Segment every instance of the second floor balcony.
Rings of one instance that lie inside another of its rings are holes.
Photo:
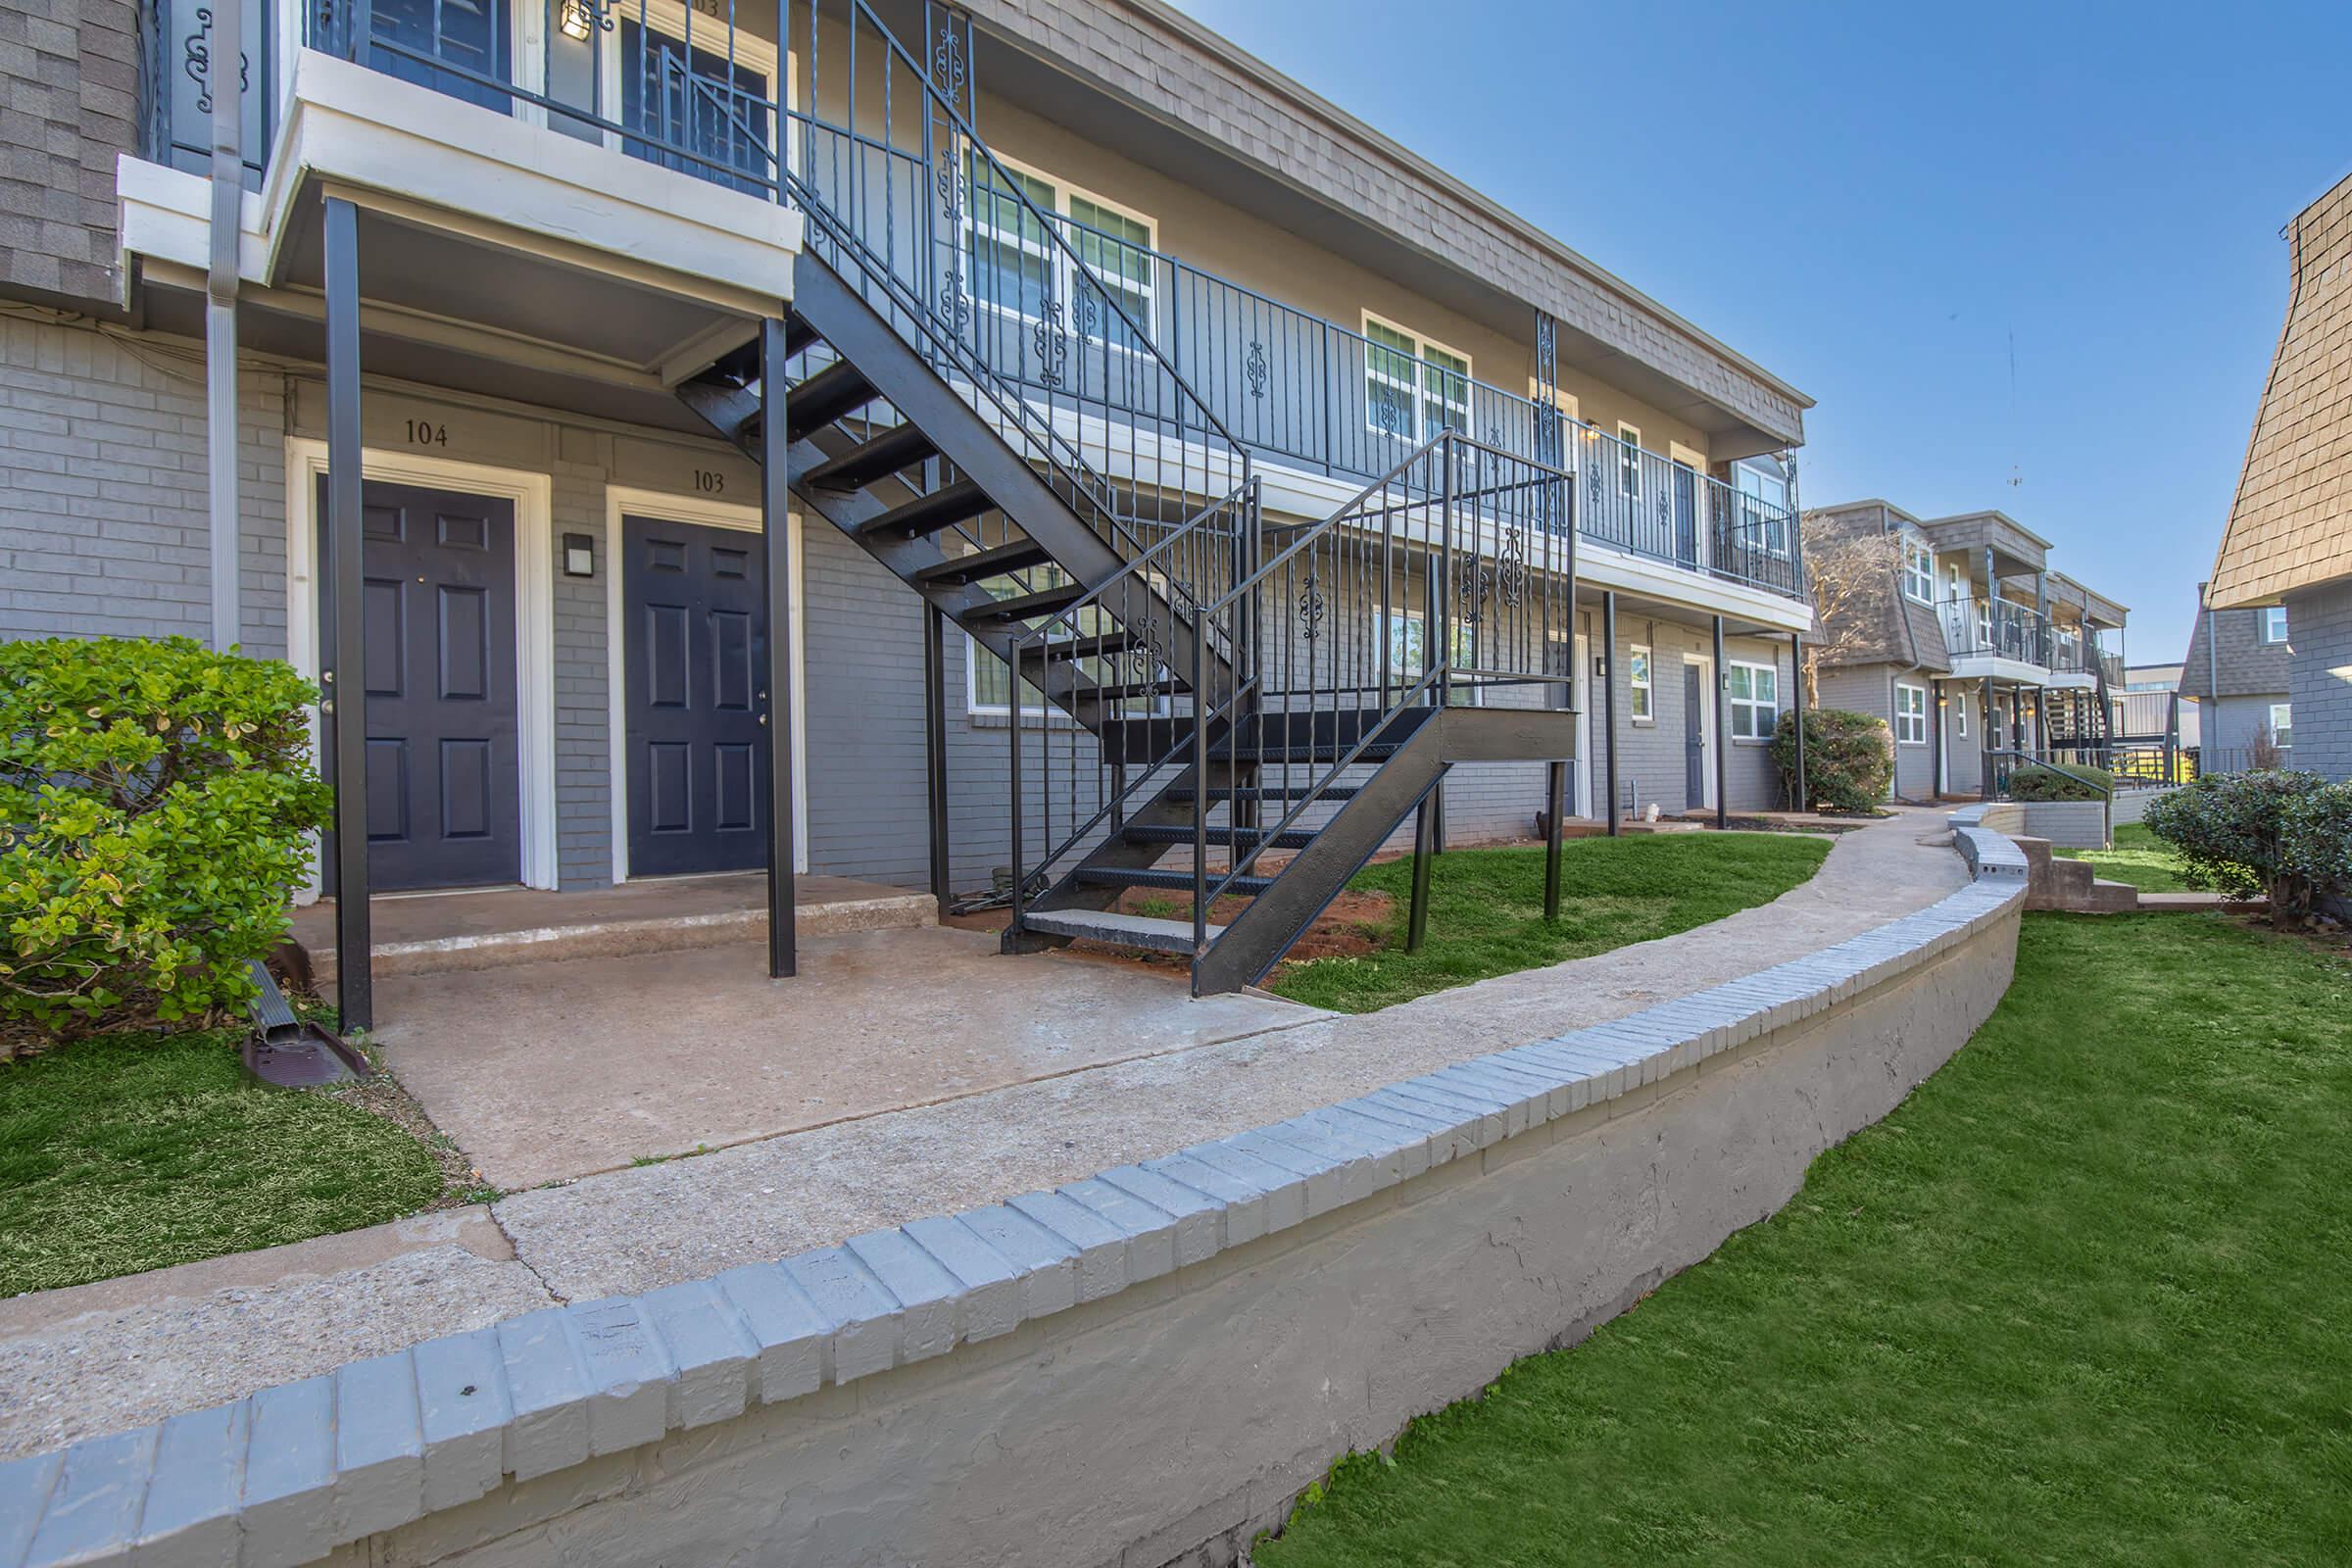
[[[1937,607],[1947,649],[1957,674],[2006,674],[1993,662],[2019,667],[2016,672],[2047,671],[2051,666],[2052,648],[2049,621],[2034,608],[2003,599],[1977,597],[1946,598]]]
[[[264,177],[275,108],[296,53],[313,48],[471,105],[756,198],[824,209],[823,233],[880,259],[932,333],[952,333],[956,360],[1021,388],[1037,406],[1087,410],[1086,419],[1165,427],[1171,409],[1199,405],[1220,434],[1263,463],[1355,483],[1384,474],[1444,429],[1570,473],[1574,492],[1555,512],[1588,541],[1798,602],[1806,593],[1801,548],[1783,478],[1736,467],[1730,480],[1569,418],[1557,403],[1476,378],[1466,359],[1373,322],[1346,325],[1187,263],[1108,205],[1046,202],[978,141],[968,24],[949,21],[936,52],[899,57],[929,93],[860,105],[858,94],[874,66],[843,58],[842,40],[877,24],[867,0],[784,0],[765,9],[719,0],[243,0],[244,158],[250,184]],[[147,157],[196,173],[209,169],[211,0],[144,0]],[[926,39],[947,11],[906,5]]]

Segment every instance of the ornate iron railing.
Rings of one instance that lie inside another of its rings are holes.
[[[1039,201],[976,137],[969,21],[926,5],[922,58],[903,47],[861,0],[784,0],[780,37],[766,38],[693,0],[495,0],[467,8],[412,0],[293,0],[309,45],[734,189],[822,209],[813,244],[849,248],[893,281],[893,301],[929,318],[928,346],[991,388],[1015,387],[1042,412],[1041,443],[1108,510],[1132,466],[1173,463],[1194,505],[1240,482],[1239,454],[1359,480],[1386,472],[1443,428],[1581,476],[1586,536],[1614,548],[1802,599],[1801,543],[1788,507],[1637,447],[1468,373],[1467,363],[1433,348],[1415,352],[1304,311]],[[210,142],[193,118],[210,79],[201,42],[212,0],[146,0],[149,156],[200,169]],[[258,180],[270,134],[271,0],[245,0],[250,79],[246,161]],[[513,6],[536,8],[537,56],[515,54]],[[1040,421],[1003,409],[1015,425]]]
[[[2034,608],[1995,598],[1970,597],[1941,600],[1937,607],[1950,656],[1993,656],[2046,668],[2051,667],[2050,624]]]

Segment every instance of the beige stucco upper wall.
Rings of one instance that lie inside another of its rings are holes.
[[[1152,220],[1157,248],[1188,264],[1301,311],[1360,331],[1365,312],[1471,358],[1473,377],[1525,397],[1531,390],[1534,327],[1532,309],[1527,331],[1515,338],[1435,303],[1409,286],[1042,118],[1016,103],[993,97],[982,90],[981,121],[987,145],[1001,157]],[[1558,389],[1577,398],[1578,416],[1614,434],[1621,419],[1640,427],[1643,448],[1665,455],[1675,444],[1711,459],[1706,435],[1692,424],[1565,363],[1557,370]]]
[[[2297,216],[2290,229],[2291,298],[2208,590],[2210,604],[2223,609],[2277,603],[2281,595],[2352,576],[2352,174]]]
[[[1554,316],[1563,326],[1636,360],[1786,445],[1801,444],[1807,397],[1568,248],[1304,88],[1155,0],[971,0],[973,17],[1006,42],[1075,73],[1170,126],[1205,139],[1287,185],[1384,228],[1405,243]],[[986,131],[993,144],[1001,122]]]

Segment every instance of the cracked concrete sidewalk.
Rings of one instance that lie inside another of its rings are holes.
[[[1779,963],[1918,909],[1967,884],[1938,811],[1909,810],[1839,837],[1819,874],[1773,903],[1693,931],[1420,999],[1372,1015],[1332,1017],[815,1128],[662,1164],[611,1171],[473,1208],[0,1303],[0,1458],[126,1428],[544,1305],[652,1288],[1062,1182],[1272,1121],[1471,1056],[1607,1020]]]

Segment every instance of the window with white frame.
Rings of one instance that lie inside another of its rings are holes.
[[[990,159],[976,147],[965,152],[970,197],[966,210],[971,295],[978,307],[1030,323],[1042,318],[1049,297],[1062,307],[1061,318],[1087,340],[1126,347],[1131,334],[1116,313],[1123,312],[1147,337],[1155,331],[1155,226],[1150,218],[1076,190],[1058,179]],[[1047,222],[1057,220],[1067,244],[1055,245],[1047,232]]]
[[[1630,499],[1639,499],[1642,489],[1641,446],[1642,433],[1639,427],[1621,421],[1618,426],[1621,492]]]
[[[1933,603],[1935,588],[1934,553],[1923,538],[1907,532],[1900,535],[1902,559],[1902,589],[1905,596],[1921,604]]]
[[[1962,566],[1956,563],[1947,563],[1945,596],[1946,601],[1958,601],[1967,597],[1965,576]]]
[[[1635,723],[1647,723],[1653,719],[1652,650],[1647,645],[1634,644],[1628,648],[1628,674],[1631,717]]]
[[[1777,672],[1776,665],[1733,662],[1728,666],[1727,689],[1732,734],[1735,739],[1767,740],[1772,737],[1779,717]]]
[[[1387,651],[1389,673],[1393,679],[1407,686],[1429,672],[1425,620],[1416,611],[1377,612],[1382,627],[1381,635]],[[1475,667],[1475,631],[1465,621],[1455,623],[1452,664],[1457,668]]]
[[[1365,313],[1366,421],[1369,428],[1419,443],[1446,429],[1469,429],[1471,358]]]
[[[2275,745],[2282,749],[2289,749],[2292,745],[2291,704],[2282,703],[2269,704],[2269,725]]]
[[[1790,549],[1788,479],[1776,464],[1769,466],[1757,462],[1740,462],[1735,466],[1736,490],[1742,499],[1740,523],[1743,542],[1776,555],[1788,555]]]
[[[1925,687],[1898,682],[1896,689],[1896,740],[1901,745],[1925,745],[1928,738],[1927,720],[1928,693]]]
[[[1952,699],[1952,708],[1956,737],[1966,739],[1969,733],[1969,698],[1966,692],[1955,693]]]
[[[1012,673],[1004,661],[966,634],[966,713],[983,716],[1008,716],[1012,702]],[[1059,565],[1047,564],[1026,569],[1017,577],[1000,577],[985,584],[987,591],[1000,600],[1063,586],[1070,580]],[[1109,635],[1117,629],[1115,622],[1099,606],[1083,606],[1050,627],[1048,637]],[[1133,676],[1112,658],[1091,658],[1072,661],[1072,669],[1086,681],[1099,686],[1117,686]],[[1019,689],[1020,712],[1025,721],[1073,722],[1068,712],[1050,704],[1034,685],[1024,680]],[[1148,716],[1168,711],[1167,697],[1149,695],[1118,700],[1113,710],[1123,716]],[[1164,593],[1167,585],[1153,573],[1145,574]]]
[[[2260,639],[2265,644],[2278,644],[2286,642],[2288,637],[2286,611],[2281,605],[2262,609]]]

